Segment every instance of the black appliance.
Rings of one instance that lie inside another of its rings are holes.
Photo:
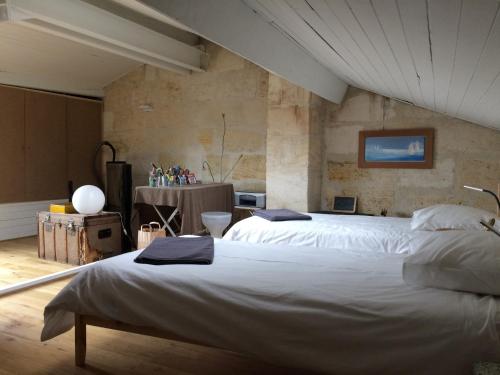
[[[132,249],[131,228],[132,200],[132,166],[124,161],[116,161],[116,152],[111,143],[104,141],[97,146],[95,157],[96,162],[102,146],[108,146],[112,152],[112,161],[106,161],[106,180],[103,184],[101,178],[101,183],[105,188],[106,203],[105,210],[109,212],[119,212],[121,215],[124,232],[122,236],[122,242],[123,252],[128,251]],[[98,169],[96,173],[99,178]]]

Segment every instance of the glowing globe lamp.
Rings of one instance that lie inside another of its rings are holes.
[[[91,185],[84,185],[77,189],[74,193],[72,197],[72,203],[77,212],[81,214],[96,214],[100,212],[103,208],[105,204],[105,196],[101,189],[95,186]]]

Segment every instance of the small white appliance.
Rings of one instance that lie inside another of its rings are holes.
[[[241,206],[261,208],[266,208],[266,193],[243,192],[235,192],[235,206]]]

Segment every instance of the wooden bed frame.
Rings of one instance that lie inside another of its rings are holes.
[[[190,340],[170,332],[161,331],[153,328],[131,325],[117,321],[112,321],[103,319],[88,315],[82,315],[75,312],[75,365],[81,367],[85,365],[86,351],[86,326],[88,325],[115,330],[144,335],[161,338],[186,343],[204,346],[222,350],[228,350],[223,348],[211,346],[192,340]],[[500,197],[500,182],[498,185],[498,194]],[[497,209],[497,216],[500,216],[500,209]],[[498,332],[499,340],[500,338],[500,332]]]
[[[88,315],[82,315],[75,312],[75,365],[81,367],[85,366],[86,352],[86,327],[87,325],[110,329],[161,338],[185,343],[198,345],[227,351],[227,349],[211,346],[192,340],[190,340],[170,332],[162,331],[154,328],[132,325],[122,322],[103,319]]]

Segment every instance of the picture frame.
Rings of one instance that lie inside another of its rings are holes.
[[[414,129],[372,130],[359,132],[358,163],[358,168],[379,168],[422,169],[429,169],[433,168],[433,158],[434,128],[416,128]]]

